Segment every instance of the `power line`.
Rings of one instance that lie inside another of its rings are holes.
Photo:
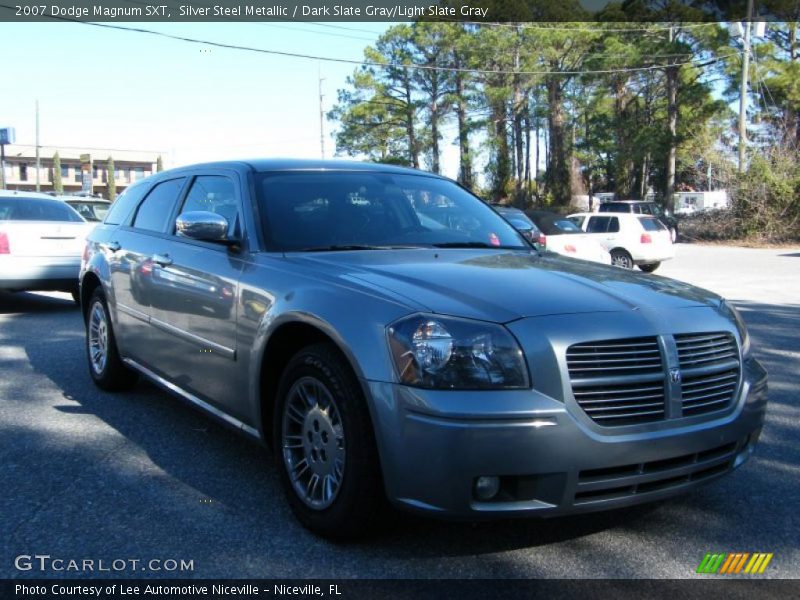
[[[698,23],[685,23],[678,25],[669,25],[661,27],[604,28],[603,26],[604,22],[596,22],[590,27],[566,27],[526,23],[507,23],[491,22],[469,21],[458,21],[455,23],[461,23],[492,27],[502,27],[518,29],[546,30],[561,31],[588,32],[638,32],[667,31],[672,28],[678,26],[684,28],[693,28],[709,26],[719,26],[718,22]]]
[[[648,71],[662,69],[668,67],[677,67],[695,64],[694,60],[664,65],[654,65],[635,67],[593,70],[547,71],[521,71],[444,67],[434,65],[381,63],[371,61],[347,59],[328,57],[230,44],[165,33],[142,28],[124,27],[105,23],[85,22],[62,17],[47,16],[51,19],[81,24],[82,25],[129,32],[147,34],[174,40],[233,50],[246,51],[255,53],[304,59],[374,67],[383,69],[390,68],[415,69],[432,71],[473,73],[484,74],[529,75],[552,75],[559,76],[605,74]],[[737,51],[730,54],[720,56],[703,64],[705,66],[737,56]],[[0,7],[12,8],[1,3]]]

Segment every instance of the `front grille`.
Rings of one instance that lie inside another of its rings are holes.
[[[738,444],[734,442],[696,453],[681,455],[655,461],[580,471],[574,498],[574,504],[584,504],[601,501],[620,499],[645,493],[675,488],[691,482],[698,482],[726,472],[732,468]]]
[[[648,337],[583,343],[570,346],[567,351],[567,364],[575,400],[588,416],[601,425],[617,426],[651,422],[665,419],[664,369],[656,337]]]
[[[572,391],[576,402],[589,418],[602,426],[621,426],[657,422],[667,418],[667,402],[669,390],[665,373],[666,369],[656,336],[579,343],[568,347],[566,357]],[[723,410],[730,406],[737,393],[741,370],[736,338],[729,332],[713,332],[675,335],[674,340],[678,356],[678,365],[668,365],[680,369],[680,381],[681,405],[672,407],[671,418],[696,416]]]
[[[683,416],[694,416],[724,409],[729,406],[737,390],[740,373],[739,355],[735,338],[728,332],[682,335],[675,336],[682,374],[682,406]]]

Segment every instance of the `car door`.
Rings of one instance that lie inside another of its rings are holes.
[[[242,417],[244,412],[244,400],[247,396],[242,378],[236,376],[237,360],[237,303],[239,279],[243,268],[244,247],[233,249],[225,244],[200,241],[176,235],[174,217],[164,259],[160,264],[154,265],[152,294],[153,312],[151,322],[159,372],[188,392],[210,403],[222,406],[227,413]],[[243,239],[243,231],[240,182],[235,171],[205,171],[192,177],[177,214],[198,211],[215,212],[229,221],[228,238]]]
[[[152,340],[150,322],[152,314],[152,276],[155,263],[166,250],[167,240],[166,229],[187,178],[177,177],[156,183],[151,187],[137,187],[128,194],[141,194],[143,198],[136,207],[132,215],[120,224],[103,246],[108,255],[108,259],[116,317],[117,343],[122,354],[148,367],[152,367]],[[132,199],[128,195],[124,201],[128,202]]]

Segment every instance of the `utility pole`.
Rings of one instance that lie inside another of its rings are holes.
[[[319,73],[318,77],[319,89],[319,107],[320,129],[320,140],[321,158],[325,160],[325,150],[324,127],[324,119],[323,98],[322,83],[324,79],[321,75],[321,65],[319,65]]]
[[[35,106],[35,134],[36,138],[35,142],[36,146],[35,150],[36,154],[36,191],[40,193],[40,171],[41,167],[40,152],[40,140],[39,133],[40,135],[39,120],[39,101],[36,99]]]
[[[747,14],[744,26],[743,52],[739,115],[739,144],[738,169],[740,173],[744,171],[747,136],[746,125],[747,102],[750,48],[750,38],[753,10],[753,0],[748,0],[747,5]]]

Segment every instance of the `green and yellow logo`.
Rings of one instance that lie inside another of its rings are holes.
[[[723,574],[727,575],[738,574],[763,574],[771,560],[774,553],[707,553],[698,567],[696,572],[702,574]]]

